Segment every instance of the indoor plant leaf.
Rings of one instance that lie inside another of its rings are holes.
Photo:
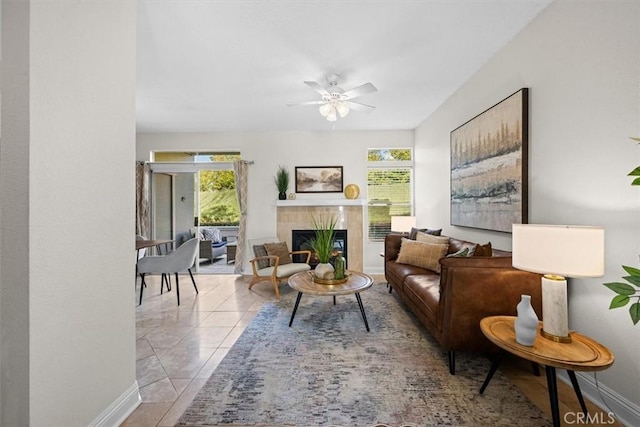
[[[616,293],[620,295],[632,295],[635,293],[635,289],[630,285],[625,283],[619,282],[611,282],[609,283],[605,283],[603,284]]]
[[[638,166],[627,175],[629,176],[640,176],[640,166]]]
[[[640,176],[639,178],[635,178],[632,182],[631,185],[635,186],[640,185]]]
[[[640,302],[635,302],[637,303],[632,304],[629,310],[634,325],[637,324],[640,320]]]
[[[628,281],[630,283],[638,287],[640,287],[640,277],[636,276],[624,276],[623,279]]]
[[[333,216],[327,217],[313,218],[313,225],[315,234],[315,238],[310,241],[310,245],[321,263],[328,263],[334,250],[334,245],[335,241],[334,230],[338,220]]]
[[[640,269],[635,268],[630,266],[622,266],[624,270],[632,276],[636,276],[640,277]]]
[[[609,309],[612,309],[622,307],[626,305],[630,300],[630,298],[626,295],[618,295],[613,298],[609,307]]]

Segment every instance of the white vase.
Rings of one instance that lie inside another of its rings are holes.
[[[317,278],[328,280],[333,279],[334,267],[329,263],[319,263],[315,268],[314,273]]]
[[[533,346],[537,332],[538,318],[531,304],[531,295],[521,295],[521,300],[517,306],[517,317],[514,324],[516,340],[519,343],[526,346]]]

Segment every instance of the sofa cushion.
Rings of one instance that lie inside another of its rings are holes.
[[[266,249],[264,245],[254,245],[253,248],[254,255],[256,258],[259,257],[263,257],[268,256],[267,250]],[[269,267],[269,259],[261,259],[256,262],[257,269],[260,270]]]
[[[440,271],[440,266],[439,261],[446,253],[448,249],[448,244],[435,244],[415,241],[406,238],[402,238],[401,248],[397,259],[397,263],[408,264],[424,268],[439,273]]]
[[[417,232],[423,232],[432,235],[440,236],[442,229],[429,229],[425,228],[421,229],[413,227],[412,227],[409,234],[409,239],[414,240],[416,240],[416,236]]]
[[[451,237],[449,241],[449,245],[448,254],[452,254],[457,252],[465,248],[469,248],[469,256],[472,256],[474,252],[477,245],[475,243],[462,240]]]
[[[213,242],[218,242],[222,241],[220,233],[220,230],[217,228],[205,228],[201,229],[201,230],[203,237],[204,235],[204,240],[210,240]]]
[[[419,242],[423,242],[435,244],[444,244],[448,245],[450,238],[447,236],[441,236],[433,235],[419,231],[416,235],[416,239],[415,240]]]
[[[467,257],[472,256],[470,253],[470,249],[467,247],[464,248],[456,252],[451,254],[447,254],[446,257]]]
[[[475,250],[473,254],[473,256],[483,256],[490,257],[493,255],[492,250],[491,242],[488,242],[488,243],[484,245],[480,245],[480,244],[476,245]]]
[[[279,265],[283,265],[292,263],[292,261],[288,247],[286,242],[278,242],[276,243],[267,243],[264,245],[268,255],[273,256],[277,256],[279,259]],[[275,265],[275,261],[272,260],[270,265],[273,266]]]

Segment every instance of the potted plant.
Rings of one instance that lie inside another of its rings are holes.
[[[279,194],[278,196],[279,200],[286,200],[287,196],[286,194],[289,186],[289,173],[287,169],[283,166],[279,166],[274,179],[275,184],[277,188]]]
[[[612,300],[610,304],[609,309],[621,308],[630,303],[629,311],[631,319],[635,326],[640,320],[640,269],[628,266],[621,266],[629,275],[622,278],[629,283],[617,282],[603,283],[607,287],[617,294]],[[634,186],[640,186],[640,165],[627,175],[635,177],[631,184]],[[640,142],[640,138],[631,137],[632,140]]]
[[[321,217],[313,219],[313,226],[315,234],[314,238],[310,240],[309,244],[319,261],[315,269],[315,276],[322,279],[332,279],[334,268],[329,262],[334,250],[334,245],[335,241],[334,230],[338,220],[333,216],[329,217]]]

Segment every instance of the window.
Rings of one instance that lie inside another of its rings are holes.
[[[399,148],[397,149],[368,149],[368,162],[367,177],[368,219],[368,233],[369,241],[382,241],[391,228],[391,216],[397,216],[412,215],[413,209],[413,187],[412,183],[413,167],[412,150],[407,148]]]

